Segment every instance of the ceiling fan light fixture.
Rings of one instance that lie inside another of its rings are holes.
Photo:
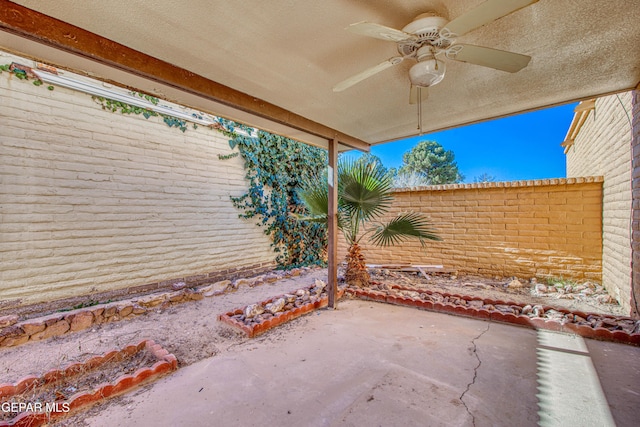
[[[439,83],[444,77],[446,69],[446,66],[444,62],[431,57],[431,58],[422,60],[410,68],[409,73],[409,77],[411,82],[414,86],[429,87]]]
[[[384,40],[395,42],[400,55],[368,69],[341,82],[332,89],[339,92],[355,84],[407,59],[414,60],[418,63],[409,69],[409,76],[412,86],[426,88],[434,85],[443,80],[446,67],[444,62],[437,59],[439,55],[450,59],[513,73],[517,72],[526,67],[531,59],[529,56],[487,47],[464,44],[455,45],[457,37],[533,4],[539,0],[485,0],[481,4],[450,21],[435,12],[426,12],[419,15],[401,30],[374,23],[364,21],[350,25],[347,29],[353,33]]]

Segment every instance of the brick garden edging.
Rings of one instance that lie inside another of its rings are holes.
[[[346,294],[361,299],[480,319],[518,325],[534,329],[542,329],[575,334],[587,338],[636,345],[640,345],[640,333],[631,333],[621,330],[610,330],[605,327],[574,323],[576,318],[593,319],[601,324],[613,326],[614,322],[640,322],[630,317],[605,315],[596,313],[587,313],[548,306],[538,306],[545,312],[553,311],[562,315],[562,319],[531,316],[520,314],[528,304],[523,304],[500,300],[483,299],[478,297],[444,293],[398,285],[392,285],[386,291],[357,288],[339,289],[339,298]],[[267,331],[328,304],[328,299],[325,293],[321,298],[296,308],[275,314],[270,318],[255,324],[247,325],[241,319],[247,306],[219,315],[219,320],[243,332],[251,339]],[[258,303],[263,307],[285,296],[280,295]],[[422,295],[418,298],[404,295],[400,292],[407,292]],[[500,308],[506,310],[511,312],[500,311]],[[301,289],[313,289],[311,287]]]
[[[18,322],[18,315],[12,315],[0,317],[0,348],[5,347],[17,346],[28,342],[37,341],[87,329],[94,325],[132,319],[140,315],[144,315],[151,309],[157,306],[164,308],[172,305],[194,301],[235,291],[240,286],[254,287],[267,283],[273,283],[281,279],[297,276],[311,268],[300,268],[287,271],[280,271],[268,273],[251,278],[242,278],[234,280],[224,280],[193,289],[183,282],[173,284],[174,291],[148,295],[128,300],[82,308]]]
[[[219,315],[218,318],[221,322],[238,329],[246,334],[248,338],[253,338],[287,322],[316,310],[316,309],[328,306],[328,297],[325,291],[319,298],[313,298],[307,303],[291,309],[274,314],[272,317],[250,325],[245,324],[240,318],[244,313],[247,306]],[[281,298],[285,298],[285,295],[280,295],[258,303],[263,307]],[[338,289],[338,299],[344,295],[344,289]],[[311,290],[315,286],[311,286],[300,289],[303,290]]]
[[[531,317],[525,314],[520,314],[527,305],[508,301],[484,299],[476,297],[438,292],[398,285],[391,285],[388,290],[383,291],[357,288],[347,288],[347,293],[361,299],[381,302],[479,319],[513,324],[535,329],[542,329],[575,334],[587,338],[636,345],[640,345],[640,333],[630,333],[623,330],[610,330],[605,327],[574,323],[577,318],[596,320],[596,324],[609,325],[613,328],[619,322],[637,322],[633,318],[621,316],[609,316],[595,313],[573,312],[561,308],[546,306],[540,306],[545,313],[551,310],[563,314],[562,319],[552,319],[541,317]],[[419,294],[419,297],[404,295],[400,292]],[[471,305],[478,305],[477,309]],[[503,311],[495,307],[503,308]]]
[[[138,369],[132,374],[126,374],[109,383],[102,383],[93,392],[80,392],[73,395],[67,400],[56,401],[59,409],[68,404],[68,412],[59,411],[51,412],[24,412],[9,421],[0,421],[0,427],[10,426],[29,427],[37,427],[57,418],[64,417],[85,407],[129,391],[138,386],[155,380],[167,373],[177,369],[177,358],[152,340],[143,340],[139,344],[128,346],[119,351],[115,350],[106,353],[102,356],[94,356],[81,363],[73,363],[62,369],[52,369],[40,377],[32,376],[25,377],[13,384],[0,384],[0,398],[5,399],[21,393],[35,385],[45,385],[66,376],[71,376],[81,371],[94,369],[116,358],[122,358],[133,355],[145,349],[151,353],[157,360],[151,367],[143,367]]]

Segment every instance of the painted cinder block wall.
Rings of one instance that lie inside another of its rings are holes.
[[[609,292],[626,310],[630,310],[631,280],[631,150],[631,125],[632,93],[628,92],[599,98],[595,101],[595,109],[590,111],[573,144],[566,152],[567,177],[574,177],[600,175],[604,177],[603,190],[603,251],[602,255],[603,271],[602,282]]]
[[[582,178],[434,186],[396,191],[390,217],[404,211],[422,212],[427,215],[443,240],[439,242],[428,242],[424,248],[417,242],[407,242],[397,246],[380,248],[364,243],[363,248],[368,264],[415,264],[438,265],[464,273],[486,276],[517,277],[524,279],[549,276],[580,280],[601,280],[602,222],[602,177]],[[341,256],[346,253],[343,242]]]
[[[191,281],[206,280],[210,272],[274,265],[274,259],[269,240],[253,222],[237,218],[239,211],[232,206],[229,196],[242,194],[248,187],[241,157],[221,161],[217,156],[231,153],[227,137],[214,130],[202,127],[181,132],[164,124],[161,119],[107,112],[88,95],[59,87],[52,91],[4,72],[0,76],[0,237],[0,309],[16,306],[187,278]],[[1,56],[2,63],[22,60]]]
[[[632,140],[633,172],[632,177],[632,277],[632,291],[630,296],[631,306],[631,312],[634,317],[640,318],[640,84],[632,94],[632,125],[633,123]]]

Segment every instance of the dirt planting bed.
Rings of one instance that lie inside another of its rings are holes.
[[[20,316],[13,314],[0,316],[0,347],[13,347],[27,343],[59,337],[66,334],[82,331],[102,324],[130,320],[158,309],[163,310],[184,303],[201,300],[207,297],[213,297],[236,291],[240,287],[253,287],[268,283],[274,283],[284,278],[295,277],[306,269],[294,269],[289,271],[277,271],[253,277],[249,279],[223,280],[195,288],[189,288],[185,282],[177,282],[172,285],[173,291],[158,293],[112,303],[100,304],[92,304],[71,310],[64,310],[40,317],[20,321]]]
[[[562,280],[561,278],[519,278],[513,277],[507,278],[497,277],[493,278],[462,274],[450,273],[431,273],[423,275],[419,273],[412,273],[378,268],[370,270],[373,281],[383,284],[392,285],[409,286],[431,291],[480,297],[484,299],[503,300],[509,300],[520,304],[543,305],[557,307],[573,311],[594,312],[616,316],[622,316],[629,315],[623,309],[607,292],[599,283],[587,280],[583,281]]]
[[[32,376],[25,377],[13,384],[0,384],[0,426],[25,426],[36,427],[56,419],[64,417],[93,404],[126,392],[144,383],[148,383],[177,368],[177,359],[153,341],[143,341],[136,345],[130,345],[119,351],[115,350],[100,356],[94,356],[81,363],[73,363],[61,369],[52,369],[40,377]]]

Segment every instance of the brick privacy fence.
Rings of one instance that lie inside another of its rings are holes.
[[[428,242],[423,250],[418,242],[408,242],[398,246],[379,248],[367,244],[363,245],[367,262],[373,264],[400,263],[441,265],[466,273],[488,276],[515,276],[523,278],[551,276],[569,279],[590,279],[600,281],[602,270],[602,177],[580,178],[436,186],[397,190],[390,216],[405,211],[423,212],[430,217],[439,235],[443,238],[443,242]],[[344,243],[341,252],[345,253]]]
[[[220,160],[218,156],[232,153],[226,137],[214,130],[202,127],[181,132],[165,125],[160,117],[145,118],[105,111],[88,95],[60,87],[50,92],[45,86],[37,87],[5,72],[0,75],[0,260],[0,309],[130,288],[179,278],[205,276],[212,272],[271,264],[274,258],[269,239],[253,221],[239,219],[229,195],[238,196],[248,189],[242,158]],[[18,62],[31,66],[29,61],[3,53],[0,63]]]

